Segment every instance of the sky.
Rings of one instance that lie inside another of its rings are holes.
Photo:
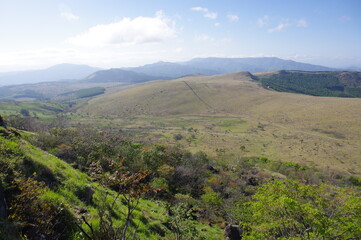
[[[0,72],[39,69],[62,63],[84,64],[104,68],[131,67],[162,61],[185,61],[198,57],[276,57],[332,67],[361,67],[361,0],[205,0],[201,1],[189,0],[67,0],[0,0]]]

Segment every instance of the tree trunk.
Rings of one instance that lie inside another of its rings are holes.
[[[2,218],[6,218],[7,216],[7,207],[5,199],[4,191],[1,180],[0,182],[0,219]]]

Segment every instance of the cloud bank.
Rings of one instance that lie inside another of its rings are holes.
[[[91,47],[100,47],[110,45],[131,45],[161,42],[175,37],[176,33],[174,23],[169,19],[164,16],[162,11],[156,13],[156,17],[143,17],[141,16],[133,19],[129,18],[124,18],[118,22],[107,24],[97,25],[87,30],[87,31],[69,39],[69,42],[75,45]]]

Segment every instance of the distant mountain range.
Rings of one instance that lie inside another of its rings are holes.
[[[100,68],[92,67],[85,65],[70,64],[64,63],[65,64],[60,64],[47,68],[48,69],[36,70],[22,71],[14,72],[0,73],[0,86],[9,85],[23,84],[27,84],[43,82],[52,82],[52,81],[81,79],[96,71],[100,70]]]
[[[97,82],[107,82],[112,81],[133,83],[158,79],[170,79],[184,76],[197,74],[208,75],[216,75],[242,71],[257,72],[265,72],[277,70],[291,70],[314,71],[332,71],[337,69],[328,68],[328,67],[297,62],[290,60],[285,60],[277,58],[196,58],[189,61],[176,63],[166,62],[159,62],[138,67],[122,68],[98,71],[87,77],[84,81]],[[143,74],[138,76],[134,73]]]
[[[216,75],[242,71],[257,72],[265,72],[277,70],[325,71],[330,71],[337,70],[331,68],[288,60],[271,57],[265,58],[196,58],[189,61],[172,63],[173,62],[159,62],[138,67],[124,68],[114,68],[107,70],[103,70],[85,65],[65,64],[61,64],[42,70],[25,71],[19,72],[0,73],[0,86],[31,83],[47,82],[63,80],[80,80],[81,82],[100,83],[114,82],[131,83],[136,83],[159,79],[170,79],[184,76],[197,74],[206,75]]]
[[[234,72],[247,71],[252,73],[259,72],[265,72],[279,70],[291,70],[314,71],[331,71],[336,69],[334,69],[322,66],[303,63],[298,62],[290,60],[284,60],[279,58],[271,57],[267,57],[263,58],[196,58],[186,62],[179,63],[186,66],[190,66],[198,68],[211,69],[219,74],[230,73]]]

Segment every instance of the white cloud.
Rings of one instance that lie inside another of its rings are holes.
[[[217,21],[214,25],[215,27],[219,27],[221,24],[218,22]]]
[[[212,12],[210,11],[206,8],[198,6],[199,7],[192,7],[191,10],[194,11],[203,12],[204,14],[202,15],[206,18],[212,19],[216,19],[218,16],[219,15],[215,12]]]
[[[60,13],[61,17],[62,17],[69,21],[76,20],[80,19],[79,18],[79,16],[72,14],[74,13],[68,12],[62,12]]]
[[[208,12],[204,14],[204,17],[207,18],[212,19],[216,19],[218,15],[216,12]]]
[[[161,42],[176,37],[176,31],[174,26],[174,22],[164,16],[162,11],[157,12],[155,17],[143,17],[141,16],[133,19],[129,18],[124,18],[118,22],[107,24],[97,25],[87,30],[87,31],[69,39],[69,42],[75,45],[94,47],[95,46],[120,45],[129,45],[151,43]]]
[[[208,9],[207,8],[199,7],[192,7],[191,10],[193,11],[208,12]]]
[[[232,14],[228,14],[227,17],[229,20],[229,21],[234,22],[235,22],[239,20],[239,17],[236,15]]]
[[[259,26],[262,27],[269,24],[269,19],[268,15],[264,15],[263,17],[258,19],[258,21],[257,21]]]
[[[285,30],[286,28],[290,26],[291,25],[287,22],[289,21],[284,21],[286,22],[282,22],[274,28],[272,28],[268,29],[269,34],[270,33],[281,32]]]
[[[307,27],[308,25],[307,21],[304,19],[299,19],[298,21],[297,19],[297,24],[295,24],[299,27]]]

